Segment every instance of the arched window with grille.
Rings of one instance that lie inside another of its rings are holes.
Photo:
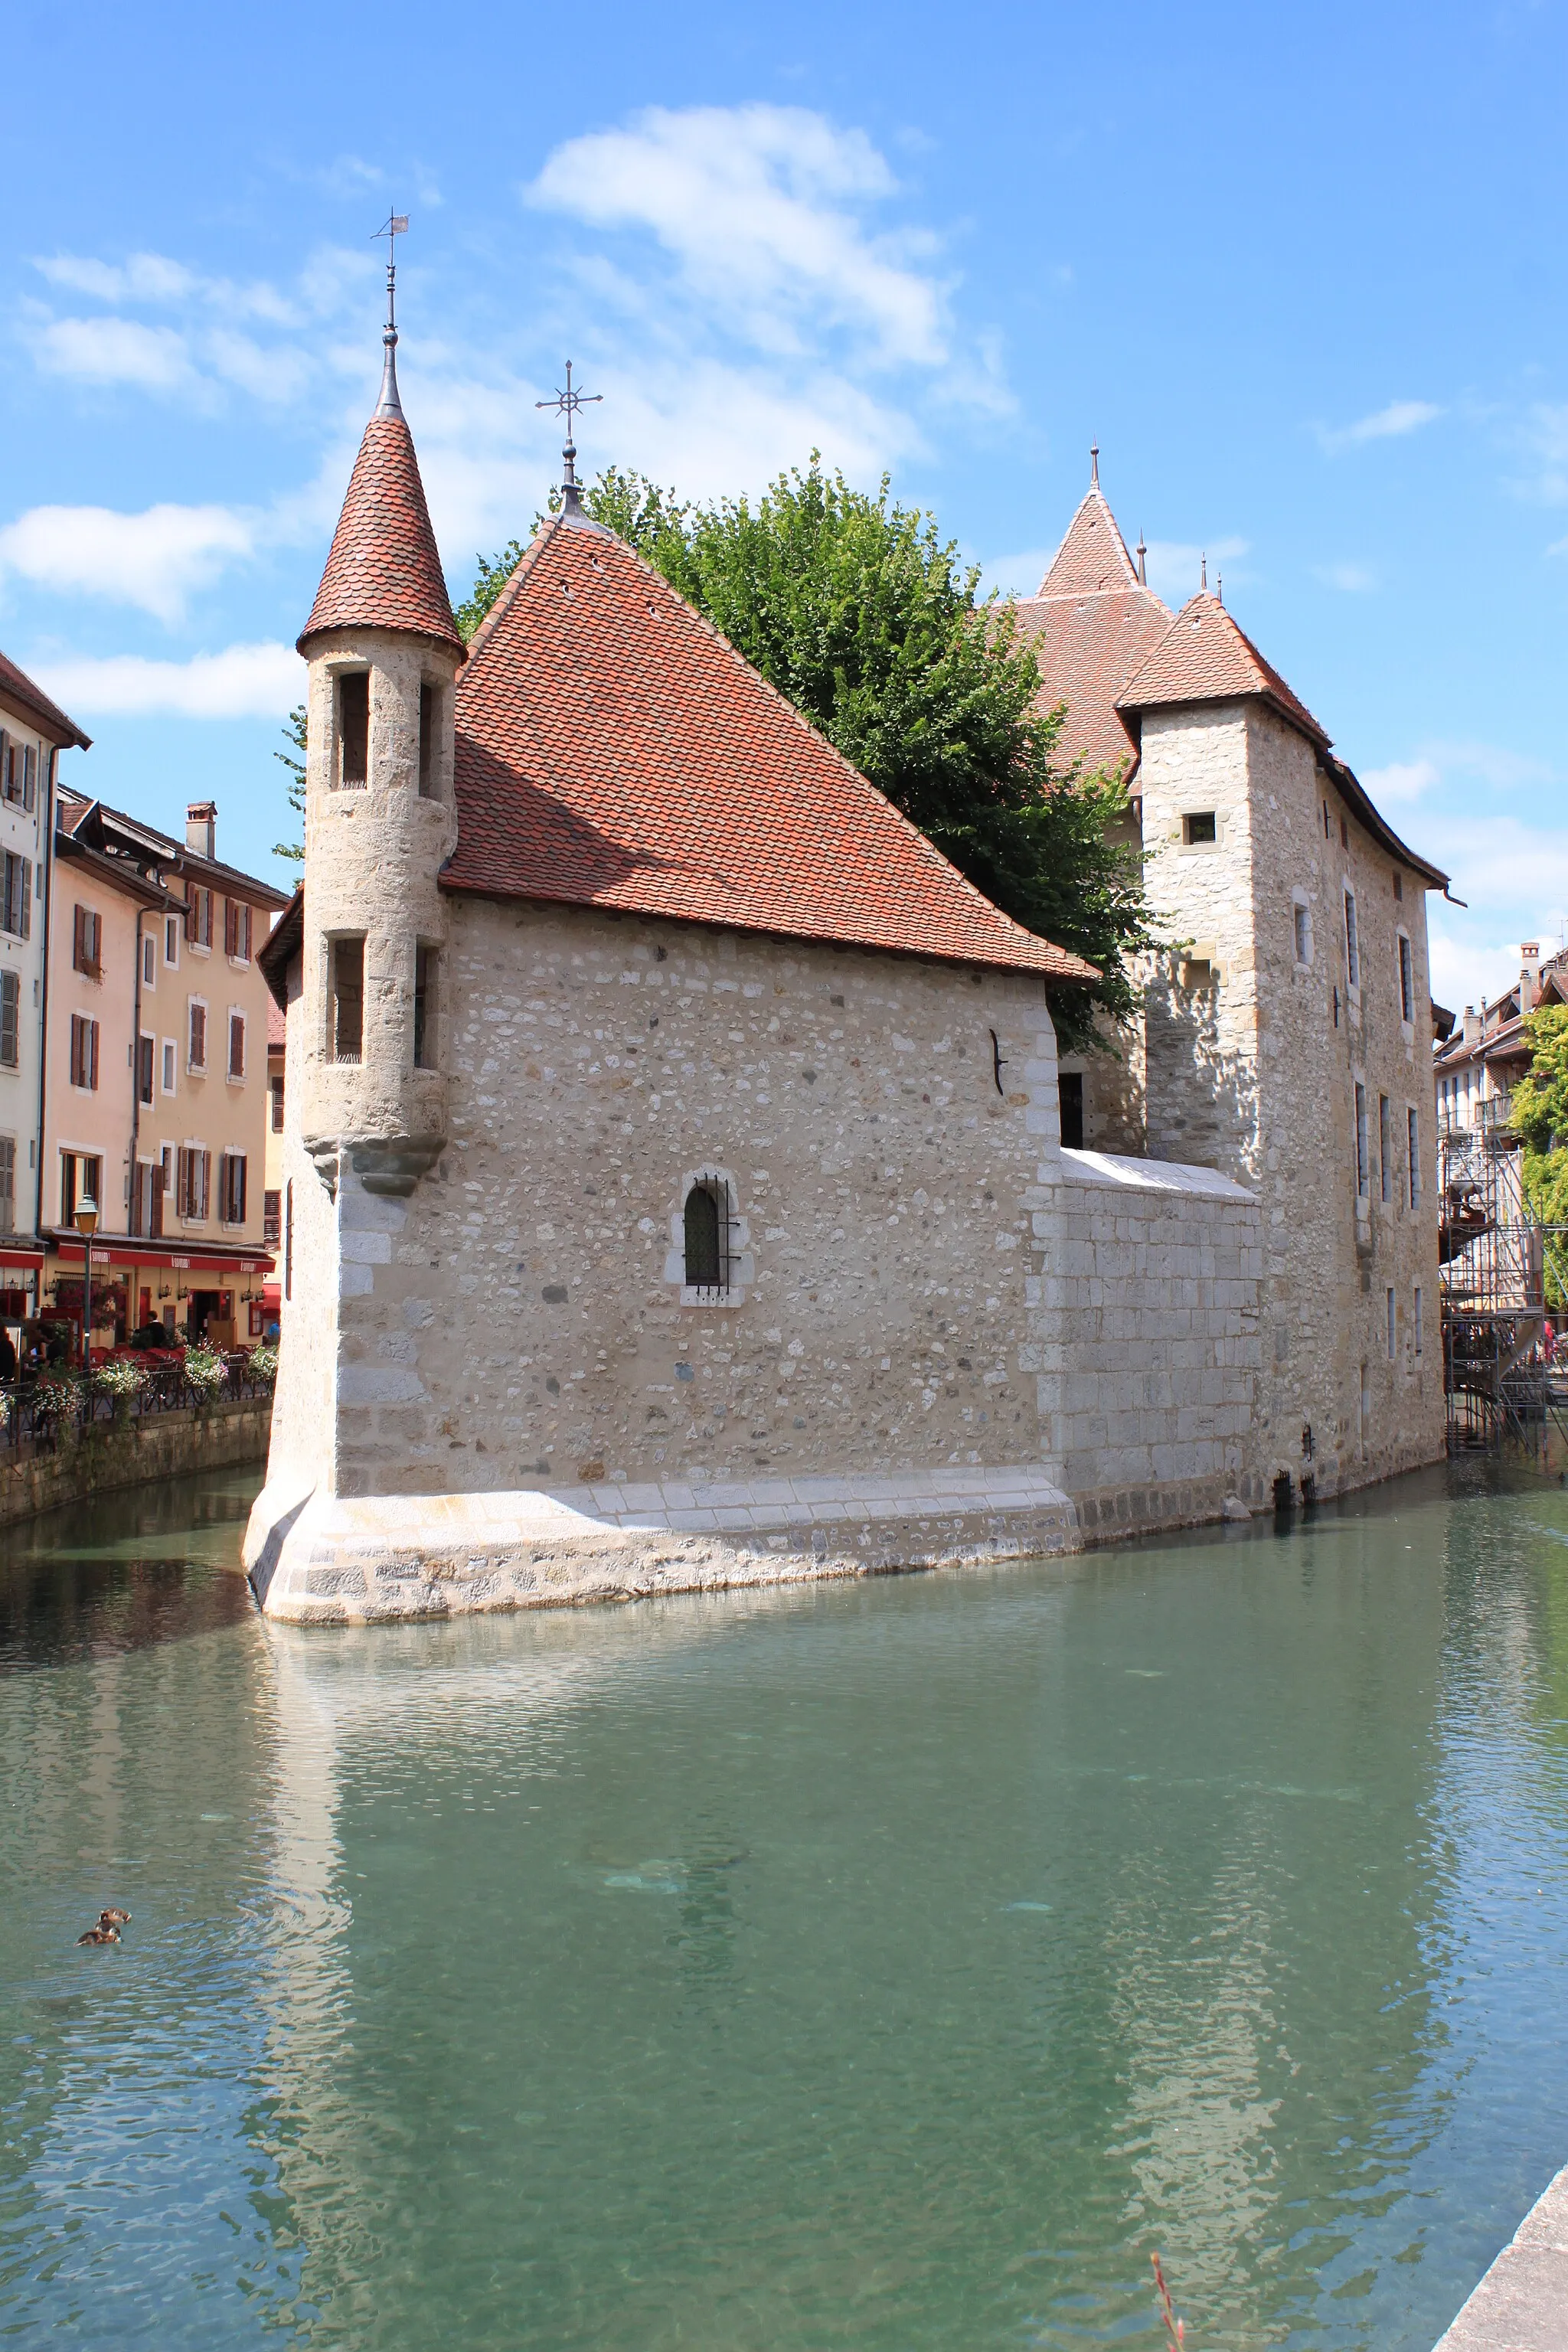
[[[718,1174],[702,1174],[690,1184],[684,1204],[684,1280],[687,1287],[718,1297],[727,1296],[731,1286],[731,1202],[728,1182]]]

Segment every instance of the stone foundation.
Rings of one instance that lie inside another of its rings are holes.
[[[657,1594],[845,1577],[1076,1551],[1082,1541],[1074,1505],[1035,1467],[944,1470],[890,1476],[805,1477],[737,1484],[604,1486],[427,1496],[328,1498],[265,1489],[253,1508],[243,1559],[265,1613],[298,1623],[343,1624],[625,1600]]]

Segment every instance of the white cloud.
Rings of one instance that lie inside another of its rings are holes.
[[[1204,560],[1206,555],[1210,591],[1217,588],[1226,562],[1237,563],[1250,551],[1247,540],[1230,535],[1209,542],[1205,548],[1197,544],[1156,541],[1146,544],[1146,563],[1149,583],[1170,605],[1179,606],[1198,591]],[[1233,570],[1233,584],[1246,575]]]
[[[89,319],[71,318],[45,321],[32,331],[33,347],[39,365],[47,373],[100,384],[122,383],[162,391],[190,383],[194,374],[184,337],[174,330],[117,318]]]
[[[182,717],[210,719],[256,716],[283,718],[300,698],[304,678],[303,663],[291,646],[276,642],[233,646],[215,655],[199,655],[183,663],[132,656],[68,658],[34,664],[32,675],[60,705],[86,715],[174,713]]]
[[[1422,757],[1405,762],[1395,762],[1363,772],[1360,780],[1375,804],[1381,808],[1385,803],[1412,803],[1441,782],[1441,771],[1432,759]]]
[[[1037,594],[1057,551],[1056,547],[1032,549],[983,560],[979,593],[983,595],[994,589],[1005,597],[1032,598]]]
[[[814,111],[758,103],[733,108],[646,109],[626,129],[574,138],[554,150],[526,194],[531,202],[598,227],[650,230],[672,258],[689,294],[723,308],[756,349],[798,352],[816,341],[825,321],[867,333],[877,356],[888,362],[939,366],[947,355],[943,290],[930,272],[931,239],[870,236],[859,214],[895,191],[888,163],[861,131],[839,129]]]
[[[1403,437],[1442,416],[1442,407],[1428,402],[1415,400],[1397,400],[1342,428],[1319,427],[1319,437],[1324,449],[1331,453],[1384,439]]]
[[[1344,593],[1365,593],[1373,592],[1378,584],[1376,573],[1369,567],[1351,561],[1314,567],[1314,576],[1323,584]]]
[[[68,255],[38,257],[33,265],[49,283],[118,306],[183,307],[198,301],[222,310],[230,317],[256,317],[288,325],[297,317],[297,308],[264,280],[242,285],[227,279],[205,278],[167,256],[140,252],[115,265],[93,257]]]
[[[215,505],[194,507],[163,504],[132,515],[100,507],[37,507],[0,530],[0,568],[55,592],[93,595],[136,605],[170,624],[180,619],[189,593],[211,582],[226,563],[250,553],[256,538],[253,521],[232,509]]]

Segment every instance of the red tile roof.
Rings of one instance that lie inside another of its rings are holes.
[[[0,653],[0,705],[9,705],[23,714],[37,730],[59,747],[90,748],[90,740],[16,665]]]
[[[1122,686],[1169,627],[1172,615],[1158,596],[1140,580],[1112,514],[1096,483],[1081,502],[1037,596],[1015,604],[1018,638],[1034,651],[1042,678],[1041,708],[1067,705],[1058,742],[1058,760],[1064,766],[1079,761],[1085,772],[1122,768],[1135,760],[1135,739],[1114,708]]]
[[[555,520],[538,535],[472,644],[456,702],[458,845],[441,879],[452,890],[583,904],[1076,980],[1093,978],[1093,968],[1018,926],[984,898],[660,577],[611,533]]]
[[[1142,585],[1114,518],[1096,479],[1079,505],[1038,592],[1039,597],[1075,596],[1139,588]]]
[[[304,654],[310,637],[324,631],[367,626],[410,631],[461,650],[429,516],[412,436],[401,414],[376,413],[366,425],[315,603],[297,646]]]
[[[1326,750],[1331,740],[1318,721],[1263,656],[1215,594],[1202,590],[1189,600],[1159,644],[1127,683],[1118,699],[1118,709],[1132,715],[1148,709],[1261,697],[1306,734],[1320,750]]]

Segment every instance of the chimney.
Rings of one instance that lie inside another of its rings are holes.
[[[1483,1024],[1478,1017],[1475,1004],[1467,1004],[1464,1009],[1461,1026],[1461,1033],[1466,1044],[1474,1044],[1479,1041],[1482,1033]]]
[[[1541,951],[1539,942],[1524,942],[1521,947],[1521,971],[1520,992],[1520,1007],[1521,1015],[1533,1010],[1540,998]]]
[[[185,839],[187,850],[208,860],[216,858],[216,806],[213,801],[188,803]]]

